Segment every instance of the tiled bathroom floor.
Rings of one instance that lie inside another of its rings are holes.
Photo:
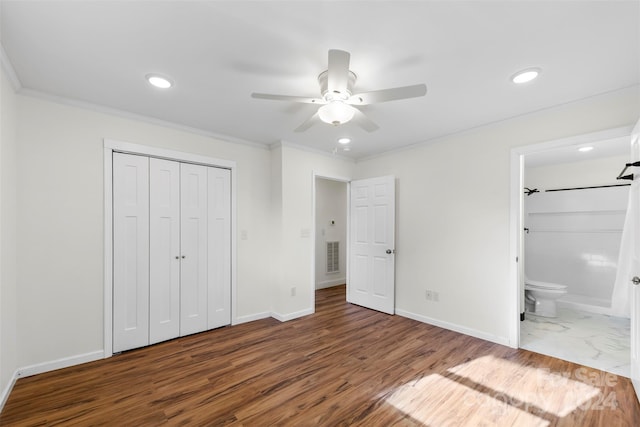
[[[630,323],[629,319],[585,312],[569,308],[562,308],[558,307],[558,318],[551,318],[539,317],[529,313],[525,314],[525,321],[520,322],[520,347],[528,350],[602,370],[618,375],[629,377],[630,371]]]

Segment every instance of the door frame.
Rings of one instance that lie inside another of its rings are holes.
[[[317,225],[316,214],[316,178],[346,183],[347,186],[346,197],[346,204],[347,208],[346,215],[346,254],[345,279],[347,291],[347,302],[349,293],[348,293],[350,277],[349,271],[350,253],[350,208],[349,204],[351,187],[351,178],[341,176],[318,173],[312,170],[312,224],[311,253],[311,277],[310,284],[311,288],[310,297],[310,301],[311,313],[315,313],[316,261],[316,229]]]
[[[577,145],[628,136],[631,134],[633,126],[625,126],[597,132],[512,148],[510,154],[510,198],[509,203],[510,207],[509,226],[509,261],[508,290],[511,303],[508,317],[512,319],[509,323],[508,345],[513,348],[520,348],[520,315],[524,310],[524,304],[522,296],[524,291],[523,274],[520,269],[524,264],[518,260],[524,260],[522,247],[524,228],[522,206],[523,201],[524,171],[524,156],[530,154]]]
[[[231,325],[237,324],[236,301],[237,258],[236,253],[236,172],[236,162],[195,154],[150,146],[136,144],[104,138],[103,142],[104,170],[104,272],[103,280],[104,298],[104,358],[112,357],[113,353],[113,218],[112,180],[113,176],[113,152],[140,155],[182,162],[228,169],[231,171],[231,290]]]

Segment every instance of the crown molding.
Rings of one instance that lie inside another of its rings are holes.
[[[87,110],[151,124],[212,138],[220,141],[234,143],[264,150],[269,150],[269,145],[246,140],[194,127],[184,125],[173,122],[114,108],[50,94],[36,90],[23,88],[19,93],[23,95]]]
[[[618,93],[633,90],[640,92],[640,84],[631,85],[599,93],[548,107],[538,109],[491,122],[484,123],[480,125],[454,132],[436,136],[427,140],[414,143],[388,150],[357,158],[355,163],[367,161],[405,151],[416,149],[434,144],[451,137],[453,137],[470,134],[479,130],[488,128],[516,119],[541,113],[542,112],[551,111],[580,103],[592,99],[600,97],[604,97]]]

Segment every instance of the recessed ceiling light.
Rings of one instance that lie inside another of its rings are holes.
[[[351,139],[346,137],[343,137],[338,139],[338,143],[343,144],[349,144],[351,141]]]
[[[584,146],[579,148],[578,151],[583,152],[588,152],[594,149],[594,147],[592,146]]]
[[[530,68],[518,72],[511,77],[512,82],[517,84],[521,84],[529,82],[537,78],[541,71],[539,68]]]
[[[349,147],[345,147],[344,146],[343,151],[347,152],[351,150]]]
[[[155,87],[163,89],[167,89],[173,86],[173,82],[168,78],[157,74],[149,74],[145,76],[147,77],[146,78],[149,83]]]

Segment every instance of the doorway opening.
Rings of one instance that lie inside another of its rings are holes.
[[[611,302],[616,277],[621,238],[627,206],[628,186],[616,178],[621,168],[630,159],[629,129],[611,131],[547,143],[516,150],[518,175],[517,254],[517,304],[520,320],[517,325],[518,347],[628,377],[630,366],[630,317],[613,310]],[[539,293],[538,286],[547,286]],[[554,285],[554,290],[547,292]]]
[[[339,286],[346,286],[348,278],[348,203],[349,185],[347,180],[318,176],[314,176],[314,216],[315,220],[314,269],[314,292],[321,289]]]

